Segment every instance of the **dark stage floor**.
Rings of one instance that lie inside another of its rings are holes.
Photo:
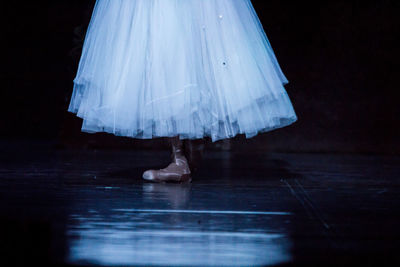
[[[18,146],[2,145],[0,158],[1,194],[1,234],[3,259],[16,264],[55,263],[76,266],[104,265],[135,266],[282,266],[319,264],[325,266],[398,266],[399,230],[400,157],[390,156],[321,154],[295,154],[206,151],[202,167],[193,177],[193,184],[154,184],[143,181],[141,175],[145,169],[166,167],[170,156],[169,151],[96,151],[60,150],[41,148],[40,144],[28,147],[22,144]]]

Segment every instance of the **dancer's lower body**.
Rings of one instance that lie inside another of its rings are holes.
[[[143,174],[143,179],[154,182],[192,182],[192,175],[193,171],[197,170],[203,155],[204,147],[204,139],[194,140],[185,140],[185,142],[178,137],[178,136],[168,138],[169,144],[171,145],[172,151],[171,155],[172,161],[168,166],[162,169],[154,169],[146,170]]]

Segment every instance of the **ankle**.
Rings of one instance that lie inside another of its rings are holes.
[[[184,151],[182,146],[172,146],[172,154],[175,155],[184,156]]]
[[[173,162],[174,162],[179,165],[183,162],[183,163],[187,164],[187,159],[183,153],[175,153],[177,154],[173,154],[172,157]]]

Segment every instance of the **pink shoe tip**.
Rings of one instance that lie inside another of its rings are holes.
[[[148,180],[154,180],[154,178],[151,172],[152,171],[145,171],[143,174],[143,179]]]

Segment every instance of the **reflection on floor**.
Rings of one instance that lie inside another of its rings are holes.
[[[0,156],[2,241],[5,246],[6,260],[16,264],[31,264],[36,261],[42,264],[61,264],[67,266],[113,265],[126,266],[283,266],[309,264],[355,265],[394,264],[396,249],[399,245],[398,217],[399,213],[400,158],[392,156],[311,154],[291,154],[206,151],[202,167],[194,176],[192,184],[156,184],[143,181],[140,176],[145,169],[165,167],[169,159],[169,151],[84,151],[33,149],[2,147]]]

